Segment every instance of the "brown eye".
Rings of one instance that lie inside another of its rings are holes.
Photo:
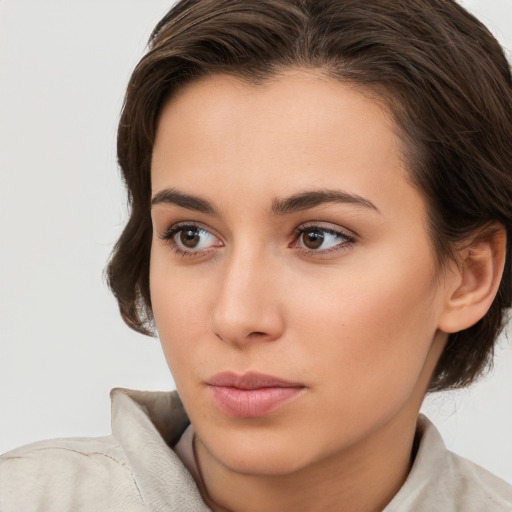
[[[355,242],[354,238],[340,230],[330,228],[321,226],[313,225],[300,228],[296,231],[295,246],[303,249],[312,253],[324,254],[338,248],[347,248]]]
[[[217,237],[207,230],[199,226],[193,225],[179,225],[179,224],[170,228],[161,238],[167,241],[169,245],[179,253],[191,255],[200,253],[215,247],[223,247],[222,243]]]
[[[324,241],[324,236],[322,232],[313,230],[302,233],[301,239],[302,237],[302,242],[306,248],[311,249],[317,249],[321,247]]]
[[[196,248],[200,241],[201,237],[198,229],[192,229],[184,229],[179,232],[179,238],[180,242],[183,246],[187,248],[192,249]]]

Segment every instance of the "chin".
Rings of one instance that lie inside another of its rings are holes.
[[[231,437],[220,443],[212,443],[213,449],[207,446],[211,455],[225,467],[231,471],[240,474],[258,476],[274,476],[290,474],[298,471],[308,465],[307,455],[302,449],[297,449],[297,445],[289,440],[283,442],[282,438],[274,441],[269,439],[257,440],[248,435],[243,439],[235,440]]]
[[[221,461],[226,468],[235,473],[254,476],[281,476],[291,474],[297,472],[305,466],[297,460],[279,457],[274,453],[269,453],[265,452],[257,454],[249,454],[245,456],[224,457]]]

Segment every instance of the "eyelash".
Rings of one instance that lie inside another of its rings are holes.
[[[177,224],[172,226],[164,233],[159,237],[166,242],[174,253],[180,256],[191,258],[203,255],[213,248],[199,250],[201,251],[193,250],[183,250],[174,239],[177,234],[183,231],[190,230],[196,230],[200,232],[204,232],[215,236],[207,229],[198,224],[190,223],[183,224]]]
[[[299,227],[294,230],[294,240],[293,244],[298,244],[303,234],[314,232],[332,235],[340,239],[340,242],[333,247],[325,249],[316,250],[299,247],[298,248],[303,254],[310,255],[326,255],[335,252],[346,250],[352,247],[356,240],[354,236],[349,235],[345,230],[330,228],[316,224],[310,224],[305,226]]]
[[[294,241],[287,247],[295,247],[303,254],[317,256],[325,255],[343,250],[346,250],[352,247],[356,240],[354,236],[350,235],[343,230],[339,230],[315,224],[311,224],[296,228],[293,233]],[[177,224],[169,228],[166,232],[158,237],[165,241],[174,253],[182,257],[192,258],[202,256],[216,247],[210,247],[205,249],[195,250],[184,250],[173,238],[182,231],[191,230],[208,233],[216,238],[209,230],[199,224],[189,223]],[[325,249],[309,249],[302,247],[297,247],[296,245],[304,234],[314,232],[332,235],[342,240],[333,247]]]

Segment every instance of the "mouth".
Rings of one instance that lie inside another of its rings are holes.
[[[273,376],[251,372],[241,375],[230,372],[223,372],[217,374],[207,381],[213,400],[219,409],[230,416],[245,418],[254,418],[266,415],[300,395],[305,388],[305,384],[287,381]]]

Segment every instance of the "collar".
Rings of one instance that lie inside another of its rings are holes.
[[[193,479],[171,447],[179,438],[189,423],[189,421],[177,392],[153,392],[135,391],[118,388],[111,390],[112,410],[112,433],[119,443],[144,501],[152,511],[178,510],[182,512],[212,512],[204,503]]]

